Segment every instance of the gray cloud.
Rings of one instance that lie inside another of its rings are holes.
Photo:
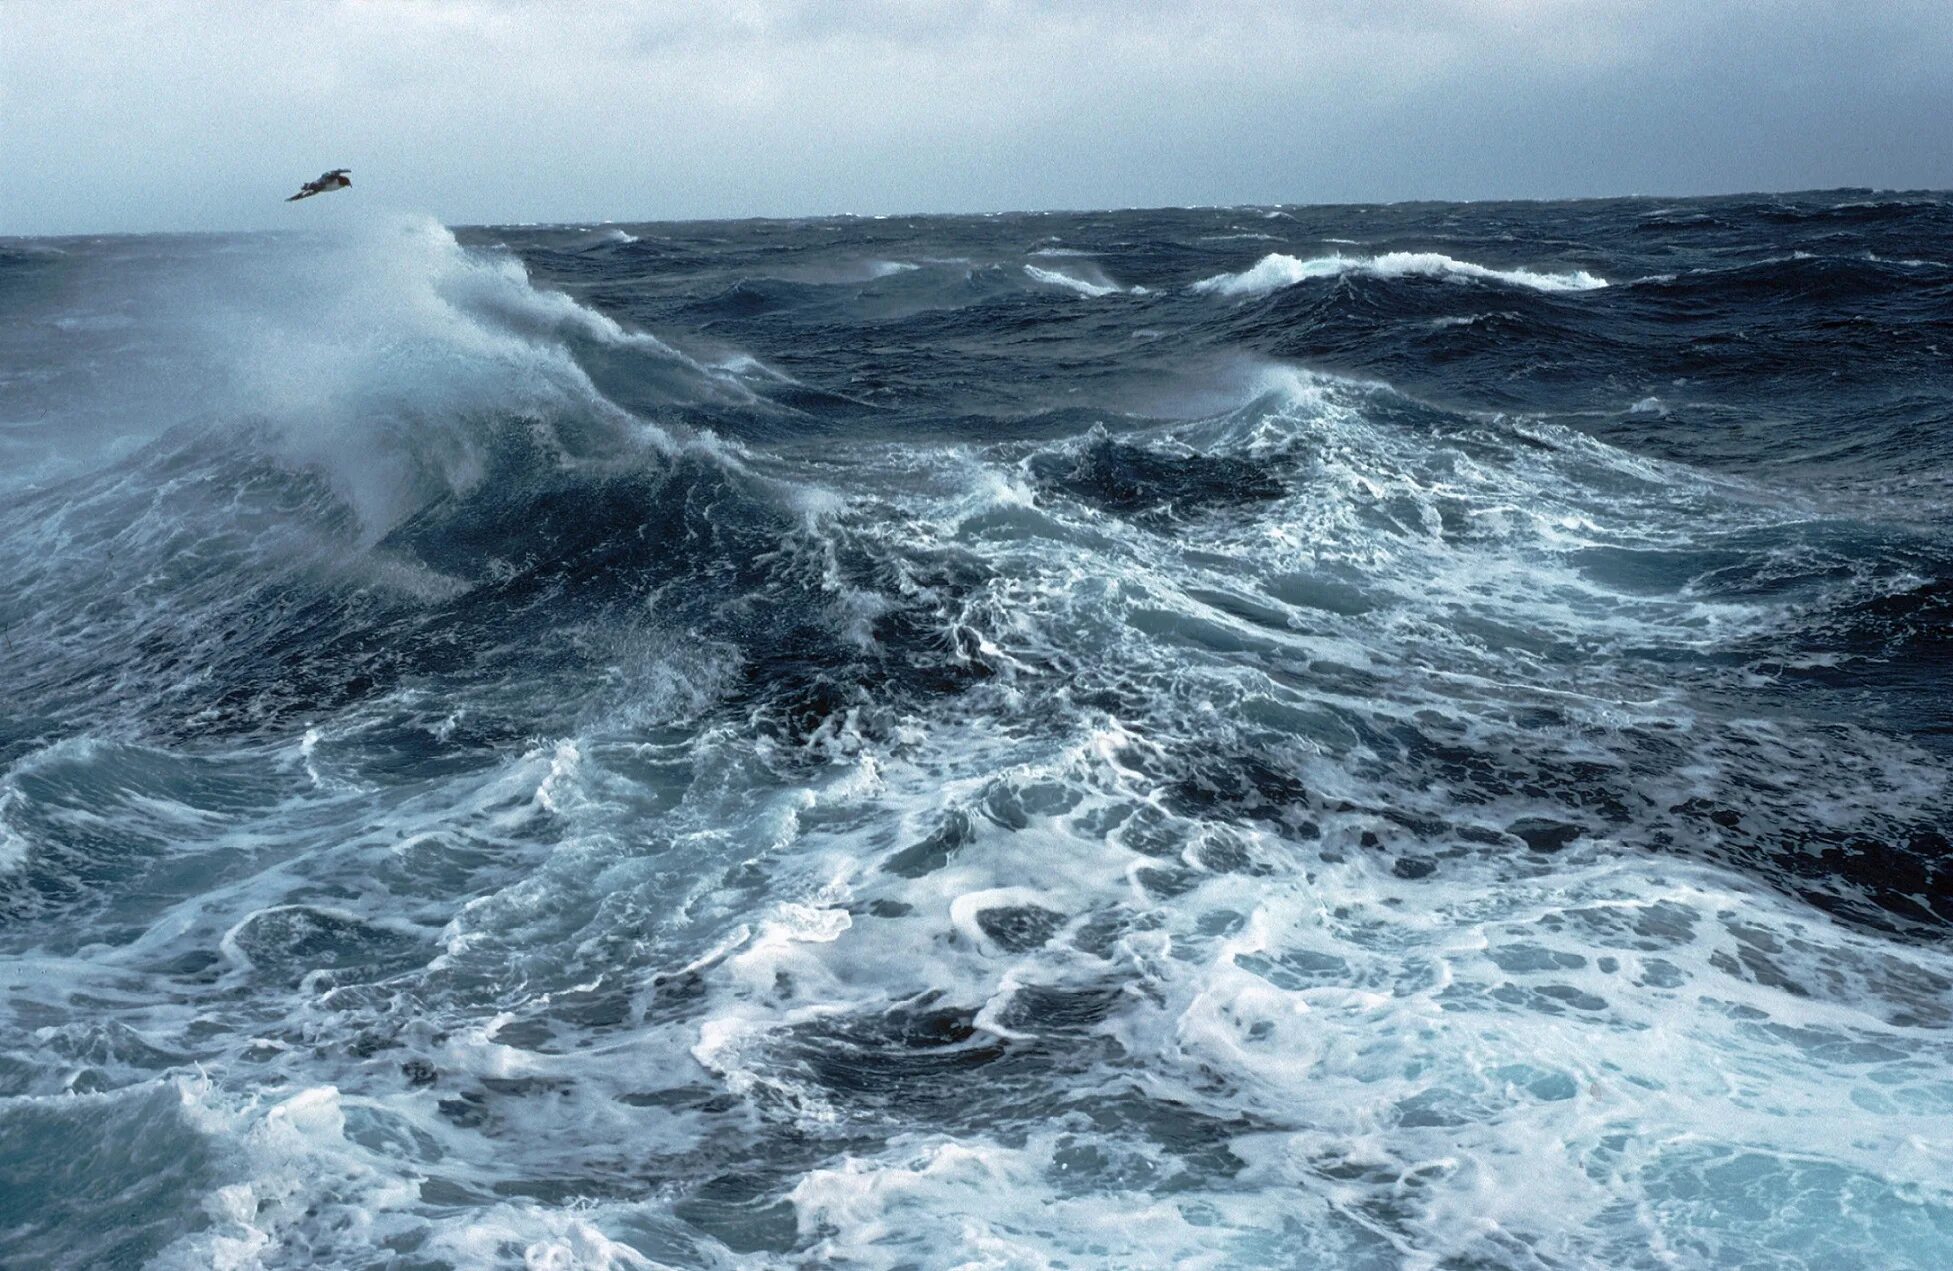
[[[1953,108],[1953,6],[1939,0],[1850,5],[1828,0],[1107,0],[759,0],[521,3],[516,0],[333,0],[280,4],[10,0],[0,6],[0,231],[15,233],[289,225],[283,194],[327,165],[354,168],[354,194],[300,206],[313,218],[351,214],[341,202],[424,209],[456,222],[1327,200],[1698,192],[1833,185],[1953,186],[1943,123]]]

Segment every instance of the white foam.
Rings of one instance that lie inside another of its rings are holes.
[[[1060,271],[1027,264],[1023,267],[1026,274],[1037,282],[1066,289],[1088,298],[1097,298],[1114,294],[1145,294],[1144,287],[1127,287],[1104,280],[1095,281]]]
[[[456,1230],[440,1232],[431,1243],[431,1250],[452,1259],[455,1266],[505,1266],[517,1255],[524,1271],[661,1271],[666,1265],[607,1235],[589,1218],[587,1209],[562,1210],[506,1204],[480,1214]]]
[[[1216,1191],[1160,1199],[1132,1193],[1116,1200],[1070,1192],[1066,1170],[1088,1155],[1056,1131],[1033,1134],[1023,1146],[1008,1147],[977,1135],[963,1140],[901,1139],[879,1158],[853,1158],[808,1173],[790,1193],[798,1224],[813,1260],[873,1268],[1052,1268],[1075,1265],[1170,1266],[1197,1270],[1280,1262],[1275,1240],[1242,1239],[1243,1228],[1256,1221],[1251,1202]],[[1294,1201],[1306,1213],[1312,1206],[1307,1196]],[[1299,1252],[1294,1241],[1283,1252]]]
[[[1193,284],[1194,291],[1227,296],[1257,296],[1313,279],[1358,273],[1381,277],[1423,276],[1495,282],[1549,292],[1577,292],[1607,287],[1607,281],[1583,270],[1553,273],[1524,269],[1495,269],[1437,253],[1393,252],[1371,257],[1328,256],[1303,259],[1280,253],[1268,254],[1253,266],[1238,273],[1216,275]]]
[[[229,1142],[244,1180],[218,1186],[204,1197],[203,1209],[212,1222],[203,1230],[177,1239],[150,1264],[165,1269],[214,1268],[243,1271],[260,1266],[295,1237],[307,1243],[315,1256],[369,1249],[398,1227],[391,1216],[418,1200],[418,1186],[383,1153],[373,1151],[349,1136],[349,1101],[333,1086],[306,1087],[264,1105],[231,1106],[205,1079],[176,1079],[185,1117],[204,1134]]]
[[[0,876],[23,868],[30,856],[31,850],[27,837],[13,827],[8,810],[22,797],[9,781],[0,778]]]
[[[670,433],[624,414],[601,396],[577,363],[567,342],[581,340],[640,353],[706,385],[738,387],[735,375],[705,367],[648,334],[631,331],[564,294],[532,286],[521,263],[509,254],[463,248],[446,228],[427,218],[359,224],[326,241],[260,243],[258,256],[187,283],[185,297],[199,301],[186,318],[224,370],[232,399],[219,412],[268,425],[296,460],[331,473],[376,537],[434,492],[463,492],[481,480],[489,421],[525,416],[557,426],[567,448],[672,449]]]

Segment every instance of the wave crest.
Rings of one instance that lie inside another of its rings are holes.
[[[1114,294],[1144,294],[1145,289],[1141,287],[1126,287],[1104,280],[1095,280],[1060,271],[1027,264],[1023,267],[1026,275],[1037,282],[1066,289],[1088,298],[1098,298]]]
[[[1304,260],[1284,253],[1270,253],[1246,270],[1212,276],[1194,284],[1193,291],[1228,296],[1259,296],[1309,280],[1357,273],[1386,278],[1420,276],[1485,281],[1549,292],[1577,292],[1607,287],[1608,281],[1584,270],[1556,273],[1541,272],[1523,268],[1497,269],[1433,252],[1390,252],[1371,257],[1327,256]]]

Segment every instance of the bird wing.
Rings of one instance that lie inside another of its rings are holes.
[[[340,168],[327,171],[316,180],[304,183],[297,194],[289,197],[286,201],[296,201],[322,193],[334,188],[338,179],[349,173],[350,169]]]

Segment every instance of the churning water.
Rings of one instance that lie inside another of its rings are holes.
[[[1953,797],[1953,201],[1856,192],[1681,202],[1299,208],[476,230],[384,218],[322,236],[0,240],[0,1264],[90,1267],[1940,1267],[1953,1260]]]

